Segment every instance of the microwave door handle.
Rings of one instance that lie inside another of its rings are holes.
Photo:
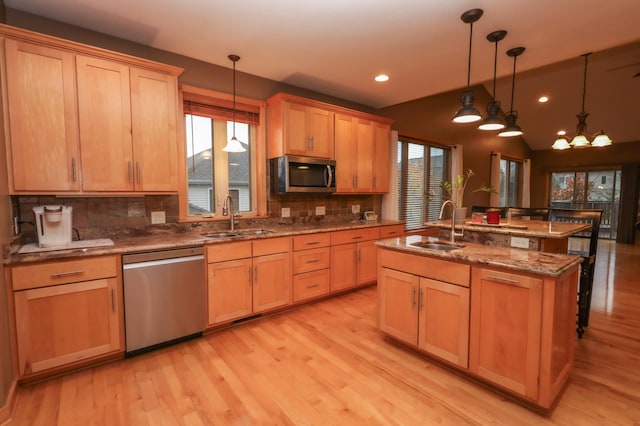
[[[327,188],[329,188],[332,186],[333,178],[333,174],[330,165],[326,165],[325,182]]]

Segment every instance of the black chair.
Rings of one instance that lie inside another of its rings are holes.
[[[477,206],[475,205],[471,207],[471,213],[486,213],[488,209],[499,209],[500,211],[500,215],[501,219],[506,217],[507,207],[497,207],[481,206]]]
[[[592,225],[589,229],[575,234],[569,238],[569,253],[582,256],[581,270],[580,274],[578,296],[578,302],[577,329],[578,337],[581,338],[584,332],[584,327],[588,327],[595,266],[599,231],[602,213],[602,210],[588,209],[581,210],[565,209],[558,209],[552,208],[549,215],[551,221],[581,223],[586,223]]]
[[[549,208],[529,208],[507,207],[506,217],[514,218],[531,219],[549,221]]]

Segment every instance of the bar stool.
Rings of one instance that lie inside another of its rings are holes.
[[[550,215],[550,221],[580,223],[586,223],[591,225],[590,229],[575,234],[569,238],[569,253],[582,256],[582,260],[577,299],[578,306],[577,323],[577,329],[578,337],[581,338],[584,332],[584,327],[588,327],[596,256],[597,250],[598,236],[602,214],[602,210],[590,209],[572,210],[574,209],[561,209],[551,208]]]
[[[549,208],[528,208],[508,207],[506,214],[506,217],[514,218],[535,219],[547,221],[549,220]]]

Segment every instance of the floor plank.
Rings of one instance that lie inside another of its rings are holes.
[[[376,288],[372,287],[285,313],[257,320],[170,347],[23,387],[11,425],[247,425],[266,424],[289,425],[365,424],[396,425],[450,424],[463,425],[640,425],[640,417],[640,245],[618,245],[607,240],[599,244],[590,323],[583,338],[576,343],[575,367],[566,390],[555,411],[548,417],[542,416],[495,392],[383,338],[376,328]]]

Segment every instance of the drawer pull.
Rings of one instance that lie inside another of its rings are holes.
[[[69,276],[80,275],[85,273],[87,271],[83,270],[77,270],[73,271],[63,272],[58,273],[54,273],[49,276],[52,278],[61,278]]]
[[[309,284],[305,287],[308,288],[312,288],[317,287],[321,284],[317,283],[311,283],[313,284]]]
[[[351,240],[356,240],[361,239],[364,237],[362,236],[355,236],[351,238],[353,239]]]
[[[320,241],[309,241],[311,242],[307,242],[306,245],[315,245],[320,244]]]
[[[515,284],[519,283],[519,280],[512,279],[504,277],[492,275],[487,275],[487,278],[505,282],[513,283]]]
[[[305,262],[307,263],[315,263],[319,262],[319,259],[315,258],[317,259],[310,259]]]

